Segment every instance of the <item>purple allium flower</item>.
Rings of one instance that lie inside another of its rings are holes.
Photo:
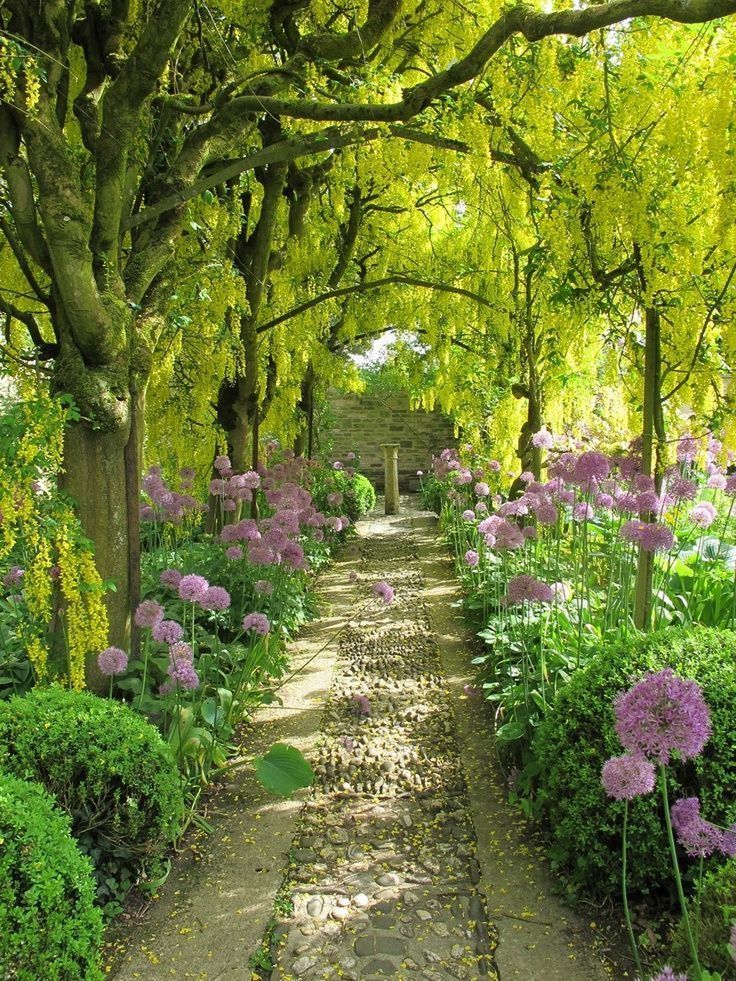
[[[654,789],[656,772],[652,763],[643,756],[637,755],[624,754],[607,760],[602,769],[601,778],[604,789],[608,795],[617,800],[630,800],[637,796],[648,794]]]
[[[573,517],[575,521],[582,522],[592,519],[594,516],[594,510],[588,502],[582,501],[575,506],[573,510]]]
[[[191,662],[185,658],[176,658],[172,657],[167,668],[167,673],[173,684],[184,690],[195,690],[199,685],[199,677],[196,670]]]
[[[652,976],[651,981],[689,981],[688,975],[684,973],[679,973],[675,974],[672,968],[667,965],[665,965],[657,974]]]
[[[187,660],[192,664],[194,656],[193,650],[190,644],[183,641],[179,641],[171,644],[169,652],[171,659],[176,660]]]
[[[346,458],[348,461],[352,461],[356,459],[356,453],[352,451],[351,451],[346,454]]]
[[[467,509],[462,512],[462,518],[467,521],[475,520],[476,516],[474,510]]]
[[[213,478],[209,484],[209,493],[214,496],[225,496],[226,485],[225,480],[221,478]]]
[[[589,486],[591,482],[604,480],[610,472],[611,464],[610,458],[600,452],[591,451],[581,454],[575,463],[572,476],[574,481],[583,486]]]
[[[499,472],[501,468],[500,462],[496,460],[491,460],[488,464],[488,469],[493,472]]]
[[[155,513],[153,508],[149,505],[141,505],[139,510],[139,514],[141,522],[150,522],[155,520]]]
[[[531,576],[522,574],[511,579],[508,584],[508,590],[505,600],[508,605],[513,605],[525,602],[536,602],[547,603],[552,601],[553,595],[551,587]]]
[[[332,465],[333,469],[338,470],[342,470],[343,466],[342,462],[338,461],[334,461]]]
[[[670,496],[674,501],[693,500],[697,493],[697,486],[695,482],[681,476],[675,476],[672,480],[668,482],[668,492]]]
[[[602,492],[597,495],[595,501],[596,505],[605,509],[612,509],[614,502],[613,498],[609,493]]]
[[[724,843],[724,832],[718,827],[702,818],[700,814],[700,800],[696,796],[675,801],[671,809],[671,821],[679,842],[690,857],[706,857],[717,851],[721,851]]]
[[[643,754],[664,764],[668,763],[673,752],[677,752],[682,760],[696,756],[701,752],[711,733],[710,715],[700,687],[696,682],[679,678],[669,667],[656,673],[649,673],[628,691],[619,694],[615,701],[616,731],[625,749],[634,754]]]
[[[3,584],[7,587],[11,587],[17,585],[25,575],[25,571],[19,566],[15,565],[7,572],[3,578]]]
[[[162,620],[152,626],[152,636],[155,641],[171,645],[181,640],[183,636],[183,629],[181,625],[175,621],[169,620]]]
[[[195,574],[191,574],[183,576],[179,583],[178,590],[178,594],[182,600],[193,602],[199,602],[203,598],[209,587],[208,581],[202,576]]]
[[[241,623],[244,630],[252,630],[257,634],[264,636],[270,632],[270,623],[265,614],[258,612],[253,612],[246,615]]]
[[[523,537],[527,540],[533,540],[537,539],[538,535],[537,529],[534,525],[529,525],[522,528],[522,533]]]
[[[734,924],[731,929],[729,949],[732,957],[736,963],[736,924]]]
[[[455,482],[459,485],[466,485],[471,483],[473,479],[471,470],[462,467],[455,475]]]
[[[467,565],[472,568],[476,567],[479,563],[479,556],[477,551],[470,549],[466,551],[464,558]]]
[[[148,599],[140,603],[135,612],[134,619],[136,624],[141,627],[147,628],[151,628],[157,623],[163,620],[165,614],[162,606],[154,600]]]
[[[387,605],[389,605],[393,602],[395,594],[393,587],[386,581],[379,581],[373,585],[373,593],[378,597]]]
[[[226,557],[230,560],[235,561],[242,559],[243,555],[243,550],[239,546],[233,545],[228,548],[225,553]]]
[[[726,485],[724,489],[726,493],[732,496],[736,496],[736,474],[733,474],[727,477]]]
[[[173,589],[177,589],[182,578],[182,574],[178,570],[172,569],[166,569],[161,573],[159,578],[161,583]]]
[[[358,716],[365,717],[370,716],[372,713],[371,705],[369,699],[364,695],[355,694],[350,697],[355,711]]]
[[[335,507],[340,506],[343,502],[344,498],[342,493],[338,492],[334,492],[327,495],[327,501],[329,505]]]
[[[554,442],[553,436],[544,427],[533,435],[531,441],[533,446],[537,448],[543,448],[548,449],[552,447]]]
[[[214,464],[214,468],[220,472],[231,469],[232,465],[230,459],[227,455],[220,455],[215,458]]]
[[[119,648],[114,646],[110,646],[98,654],[97,661],[98,666],[101,673],[107,676],[112,676],[124,673],[128,664],[128,656],[126,652]]]
[[[498,523],[492,533],[495,538],[495,545],[498,550],[513,550],[523,547],[525,540],[523,534],[517,525],[504,521]]]
[[[714,506],[708,501],[701,501],[690,510],[689,517],[692,523],[703,529],[707,529],[717,519],[717,512]]]
[[[671,529],[666,525],[660,522],[642,522],[638,540],[642,550],[649,552],[666,551],[672,548],[674,541],[674,535]]]
[[[695,460],[699,450],[698,440],[691,435],[685,435],[679,440],[677,448],[677,461],[690,463]]]
[[[536,509],[536,515],[537,519],[540,524],[554,524],[558,521],[559,513],[557,508],[552,502],[547,500],[538,505]]]
[[[231,601],[231,597],[227,590],[219,586],[210,586],[199,601],[203,609],[219,611],[225,610],[229,608]]]
[[[662,505],[662,501],[655,490],[651,489],[638,494],[636,500],[636,509],[639,514],[654,513],[658,513]]]
[[[520,474],[519,481],[527,485],[532,483],[536,480],[535,475],[530,471],[525,471]]]
[[[725,490],[727,486],[727,478],[725,474],[719,472],[714,474],[707,480],[707,487],[712,489]]]
[[[273,592],[273,585],[270,581],[266,580],[259,580],[254,583],[254,588],[255,592],[265,595],[271,595]]]
[[[486,497],[490,495],[490,490],[489,486],[486,482],[480,481],[475,484],[474,488],[474,492],[477,497]]]

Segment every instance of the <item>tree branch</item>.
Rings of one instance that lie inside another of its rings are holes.
[[[491,309],[496,309],[495,305],[484,297],[469,290],[447,284],[433,282],[413,277],[395,274],[377,280],[362,282],[351,286],[330,290],[298,305],[285,313],[257,327],[257,334],[266,332],[320,304],[327,301],[349,295],[362,293],[370,290],[392,285],[405,285],[434,290],[463,296]]]

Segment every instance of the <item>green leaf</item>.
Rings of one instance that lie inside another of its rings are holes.
[[[504,724],[496,732],[496,736],[498,740],[505,742],[510,742],[522,737],[526,730],[526,726],[524,722],[514,720]]]
[[[257,778],[268,791],[286,797],[290,796],[298,789],[310,786],[314,779],[314,773],[311,766],[300,751],[294,747],[278,742],[262,757],[256,757],[254,761]]]

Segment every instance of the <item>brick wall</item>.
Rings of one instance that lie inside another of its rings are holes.
[[[408,397],[399,396],[371,397],[348,394],[334,394],[328,397],[328,408],[317,440],[322,447],[332,444],[332,458],[344,461],[347,453],[353,451],[359,454],[361,471],[371,480],[379,491],[383,491],[384,481],[383,454],[380,443],[400,443],[398,458],[400,490],[404,492],[415,491],[418,486],[417,470],[429,471],[433,454],[437,455],[445,446],[456,445],[452,422],[440,412],[410,411]]]

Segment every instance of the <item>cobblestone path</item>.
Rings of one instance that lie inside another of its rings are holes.
[[[378,525],[378,534],[361,541],[353,568],[357,572],[356,609],[370,594],[372,583],[385,579],[395,588],[396,598],[390,607],[372,599],[341,636],[334,682],[323,716],[322,734],[315,764],[317,783],[303,810],[278,908],[287,909],[273,933],[273,979],[308,978],[368,979],[386,977],[428,979],[498,977],[494,965],[495,931],[488,921],[483,897],[478,890],[479,866],[450,697],[442,675],[438,647],[421,594],[422,584],[416,547],[409,521]]]

